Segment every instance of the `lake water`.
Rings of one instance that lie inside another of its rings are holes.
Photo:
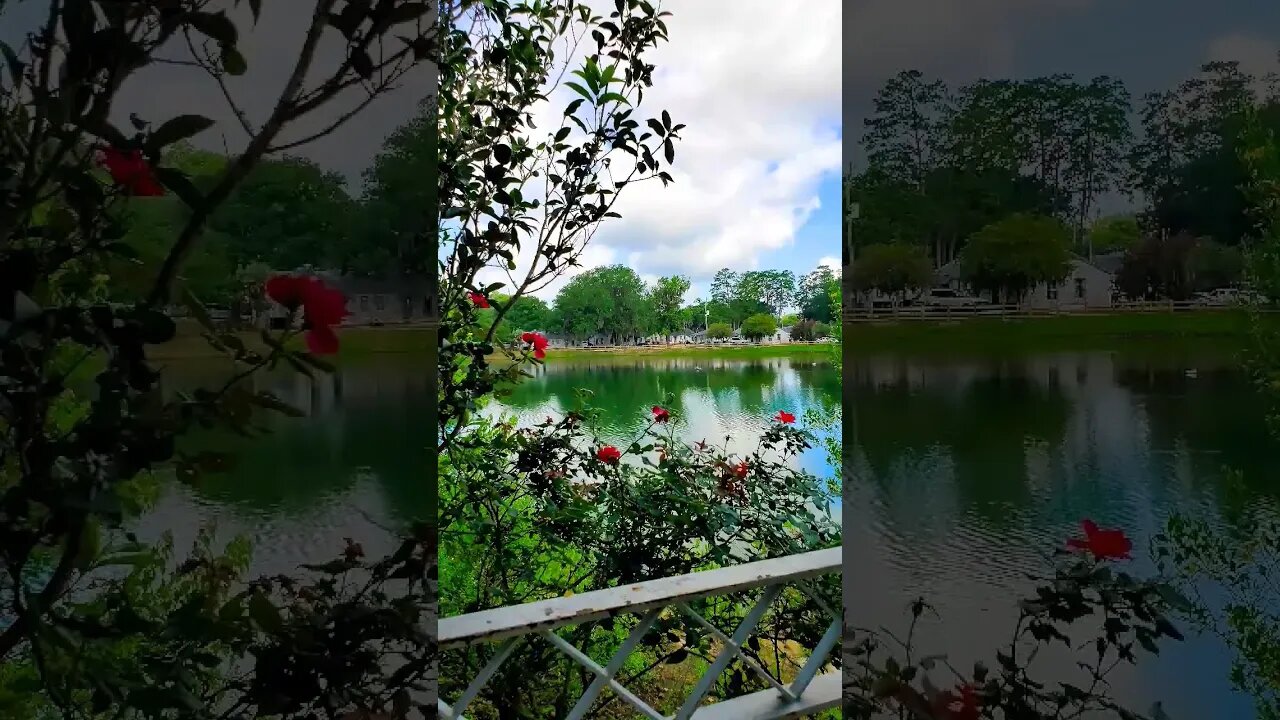
[[[1006,642],[1012,631],[1016,600],[1034,586],[1024,573],[1044,573],[1047,554],[1078,533],[1078,520],[1088,517],[1105,526],[1124,528],[1135,540],[1135,571],[1151,570],[1149,541],[1174,511],[1219,521],[1243,510],[1273,512],[1280,489],[1273,480],[1276,448],[1263,428],[1263,408],[1228,354],[1186,350],[1143,357],[1120,353],[1070,353],[1008,359],[865,358],[849,366],[844,439],[851,479],[845,486],[845,600],[848,625],[906,630],[908,604],[919,595],[934,604],[940,616],[921,623],[922,653],[943,652],[962,669],[979,658],[994,666],[994,643]],[[1168,643],[1160,656],[1113,677],[1115,694],[1143,712],[1158,698],[1173,718],[1253,718],[1251,703],[1231,690],[1226,676],[1230,655],[1218,639],[1190,636],[1185,643]],[[1228,467],[1243,474],[1243,490],[1227,490]],[[1059,656],[1045,660],[1054,672],[1070,665]]]
[[[1210,350],[1139,355],[1098,352],[997,359],[862,358],[847,366],[845,446],[851,460],[845,491],[846,604],[851,626],[904,628],[906,603],[921,594],[933,602],[943,619],[921,628],[927,649],[946,651],[958,662],[993,656],[992,637],[1007,637],[1016,599],[1030,586],[1022,574],[1044,569],[1043,556],[1075,532],[1080,517],[1127,529],[1136,540],[1135,569],[1143,570],[1146,541],[1174,510],[1219,520],[1243,508],[1273,508],[1280,500],[1270,467],[1277,452],[1261,425],[1262,409],[1230,356]],[[170,527],[184,544],[202,523],[215,521],[224,534],[246,532],[255,542],[255,571],[287,571],[297,563],[333,557],[347,535],[378,551],[386,527],[420,516],[428,500],[428,445],[434,424],[427,412],[429,369],[421,358],[386,356],[353,364],[317,384],[286,373],[261,382],[308,413],[306,419],[271,418],[272,435],[239,443],[246,450],[239,466],[228,475],[208,477],[195,487],[171,485],[142,527],[144,537]],[[780,408],[799,415],[838,398],[841,383],[832,366],[806,360],[602,359],[598,361],[551,363],[526,382],[499,409],[530,423],[588,402],[600,410],[598,434],[615,442],[628,442],[647,422],[652,404],[669,406],[685,438],[748,447]],[[1190,638],[1118,679],[1117,693],[1145,710],[1151,699],[1161,697],[1174,718],[1253,718],[1251,704],[1228,687],[1226,650],[1215,639]],[[215,380],[226,368],[189,363],[170,369],[173,388]],[[815,447],[797,461],[820,477],[832,474],[823,449]],[[1230,494],[1223,486],[1228,467],[1242,472],[1244,489]]]

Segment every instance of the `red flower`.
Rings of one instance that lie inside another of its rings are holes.
[[[785,424],[790,424],[795,422],[795,416],[788,412],[780,410],[774,419],[777,422]]]
[[[598,460],[611,464],[616,464],[620,459],[622,454],[615,446],[603,446],[596,454]]]
[[[979,720],[981,714],[980,709],[980,699],[974,686],[966,683],[957,687],[955,691],[942,692],[935,701],[936,715],[942,720]]]
[[[130,196],[148,197],[163,196],[165,191],[156,178],[153,170],[140,150],[121,150],[110,146],[100,149],[97,159],[100,164],[105,167],[115,183],[123,188]]]
[[[749,471],[749,466],[747,462],[743,461],[732,467],[732,472],[735,477],[739,479],[742,479],[746,477]]]
[[[1132,542],[1127,538],[1122,530],[1116,529],[1101,529],[1092,520],[1086,519],[1080,523],[1085,534],[1085,538],[1071,538],[1066,542],[1069,549],[1081,551],[1086,551],[1092,554],[1096,560],[1119,559],[1129,559],[1132,548]]]
[[[546,354],[546,350],[549,344],[548,340],[541,333],[531,332],[526,332],[521,335],[521,341],[532,346],[534,350],[534,357],[541,360],[545,358]]]
[[[345,297],[341,292],[326,286],[317,278],[309,276],[276,275],[268,279],[265,286],[266,293],[271,299],[292,311],[302,307],[309,349],[316,354],[331,354],[338,351],[338,338],[332,327],[341,323],[349,314]]]
[[[652,413],[656,422],[661,423],[666,423],[669,419],[669,412],[665,409],[659,406],[653,406]]]
[[[467,293],[472,304],[476,307],[486,309],[491,307],[490,303],[484,295],[475,291]]]

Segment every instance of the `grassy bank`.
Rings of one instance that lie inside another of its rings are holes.
[[[638,357],[706,357],[742,359],[823,355],[832,352],[832,346],[824,344],[774,344],[760,345],[686,346],[682,345],[590,349],[582,348],[552,348],[548,350],[547,361],[552,362],[589,359],[593,360],[609,357],[627,358]]]
[[[1232,349],[1244,349],[1249,341],[1249,318],[1245,313],[1233,310],[1178,313],[1129,313],[1105,315],[1071,315],[1025,318],[977,318],[949,321],[858,322],[845,327],[845,351],[854,354],[909,353],[978,353],[993,352],[1133,349],[1134,345],[1161,347],[1213,343]],[[1280,315],[1267,315],[1267,321],[1280,325]]]
[[[434,330],[421,326],[405,327],[386,326],[382,327],[357,327],[338,329],[340,347],[338,359],[389,353],[425,353],[435,347],[436,337]],[[213,349],[201,335],[199,326],[192,321],[179,320],[177,337],[169,342],[149,349],[149,357],[156,361],[220,357],[220,353]],[[265,347],[258,332],[247,331],[236,333],[248,346],[261,350]],[[294,342],[301,348],[305,342],[298,337]]]

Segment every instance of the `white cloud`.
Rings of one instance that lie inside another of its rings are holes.
[[[603,224],[583,262],[586,267],[623,261],[645,277],[683,273],[701,288],[721,266],[744,270],[759,267],[762,254],[791,246],[798,231],[819,207],[818,188],[821,180],[840,171],[841,1],[811,0],[802,3],[767,0],[666,0],[670,41],[652,52],[649,60],[656,65],[654,86],[646,91],[641,118],[668,110],[674,122],[686,125],[676,149],[672,186],[646,182],[626,188],[615,208],[623,217]],[[552,105],[537,109],[538,128],[558,127],[557,112],[568,91],[561,91]],[[550,300],[565,277],[537,294]],[[611,2],[592,2],[606,15]]]
[[[818,261],[817,266],[819,267],[826,266],[837,276],[841,275],[842,264],[840,259],[833,256],[824,256]]]
[[[1268,37],[1239,33],[1234,33],[1214,38],[1209,44],[1205,59],[1212,61],[1232,60],[1238,61],[1243,72],[1253,75],[1258,79],[1253,88],[1261,97],[1268,91],[1267,76],[1273,76],[1280,68],[1277,64],[1277,54],[1280,50],[1280,45]]]

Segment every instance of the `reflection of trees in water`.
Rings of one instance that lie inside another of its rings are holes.
[[[779,393],[797,394],[796,400],[803,403],[829,388],[834,397],[840,379],[830,365],[805,365],[802,372],[788,358],[753,361],[724,361],[680,358],[660,361],[564,363],[545,366],[535,377],[515,387],[501,402],[508,407],[522,411],[531,411],[548,404],[568,409],[578,407],[580,391],[586,391],[587,403],[597,411],[602,427],[632,429],[648,421],[648,408],[672,396],[671,409],[679,414],[685,411],[685,398],[709,397],[717,407],[733,407],[744,413],[759,413],[770,407]]]
[[[868,359],[849,366],[845,440],[856,475],[866,476],[890,504],[902,504],[902,493],[955,491],[961,504],[998,519],[1029,505],[1033,498],[1053,498],[1052,503],[1035,511],[1062,517],[1045,521],[1076,519],[1081,513],[1133,514],[1135,500],[1147,511],[1194,503],[1216,503],[1226,518],[1263,496],[1280,497],[1270,466],[1275,447],[1262,424],[1265,407],[1228,355],[1189,351],[1157,356],[1114,353],[1064,353],[985,361],[887,358]],[[1241,471],[1244,486],[1234,491],[1222,483],[1225,467]]]
[[[428,484],[425,428],[433,427],[425,375],[408,362],[388,361],[355,364],[341,369],[333,376],[318,376],[315,381],[290,372],[264,374],[254,379],[253,390],[271,392],[308,414],[303,419],[263,413],[260,418],[269,433],[250,439],[212,431],[183,440],[185,450],[235,450],[239,456],[236,467],[227,473],[206,475],[195,488],[207,500],[262,510],[297,512],[350,490],[364,472],[376,476],[392,510],[403,520],[425,514],[432,491]],[[224,364],[194,364],[169,370],[166,392],[212,385],[227,375]]]
[[[1225,367],[1196,368],[1195,377],[1189,377],[1184,369],[1164,366],[1130,366],[1117,369],[1115,383],[1129,391],[1145,417],[1151,451],[1169,459],[1169,472],[1176,470],[1176,462],[1186,462],[1185,474],[1192,489],[1211,490],[1227,515],[1241,509],[1235,503],[1257,496],[1280,498],[1280,489],[1275,485],[1274,461],[1276,445],[1265,427],[1266,403],[1251,387],[1241,371]],[[1228,469],[1239,472],[1246,493],[1221,492],[1221,482]]]
[[[953,468],[956,493],[964,505],[974,507],[994,521],[1008,517],[1008,506],[1026,507],[1032,498],[1028,484],[1027,444],[1032,441],[1061,444],[1071,412],[1071,402],[1062,391],[1029,374],[1025,364],[1005,361],[976,372],[957,367],[930,380],[921,379],[910,365],[879,369],[873,385],[854,384],[846,402],[846,427],[854,436],[844,438],[854,456],[861,456],[882,491],[902,466],[941,452]]]

